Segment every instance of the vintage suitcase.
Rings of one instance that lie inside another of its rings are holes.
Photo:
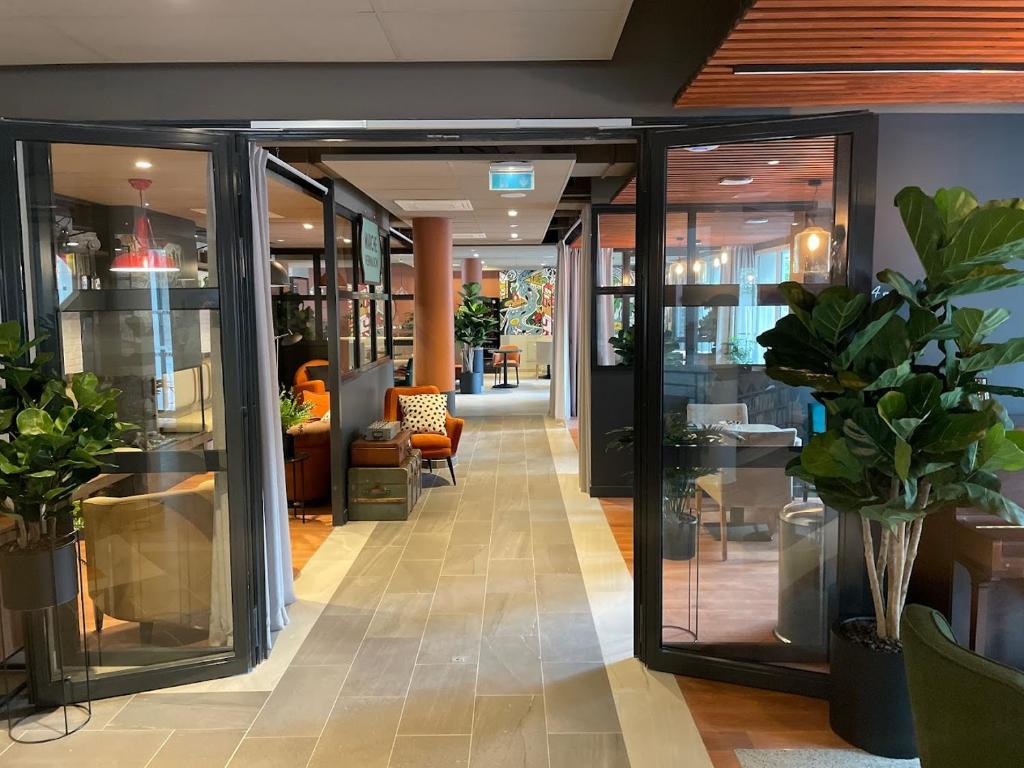
[[[421,451],[411,449],[400,467],[350,467],[348,474],[348,515],[350,520],[375,521],[407,520],[419,498],[421,490]]]
[[[411,431],[401,431],[391,440],[375,440],[357,439],[352,443],[350,453],[351,458],[350,467],[399,467],[407,459],[410,449]]]

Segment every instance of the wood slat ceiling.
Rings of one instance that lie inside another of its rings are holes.
[[[835,139],[831,136],[728,144],[706,152],[693,152],[681,147],[669,150],[668,167],[668,202],[679,204],[750,204],[817,201],[831,201],[834,167]],[[634,203],[637,199],[635,178],[615,198],[615,203]],[[724,186],[720,184],[722,177],[752,176],[753,182],[744,186]],[[815,179],[822,181],[816,196],[809,182]],[[778,161],[777,165],[769,165],[769,161]]]
[[[804,223],[803,215],[786,212],[778,212],[755,215],[739,212],[698,213],[696,233],[699,247],[716,248],[744,245],[757,245],[788,240],[795,228],[792,223]],[[635,219],[634,215],[602,214],[599,219],[599,244],[600,248],[635,249]],[[666,247],[671,248],[684,248],[687,244],[687,214],[672,213],[666,217]],[[822,211],[816,219],[817,223],[827,225],[831,217],[830,211]]]
[[[756,0],[702,70],[677,96],[676,106],[689,108],[830,106],[845,105],[933,103],[1002,103],[1024,101],[1024,73],[929,73],[789,74],[783,75],[733,74],[734,65],[849,64],[1024,63],[1024,0]]]

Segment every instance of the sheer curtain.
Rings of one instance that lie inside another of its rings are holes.
[[[552,380],[548,416],[565,421],[577,415],[577,329],[579,309],[579,263],[582,249],[571,247],[563,241],[558,248],[558,277],[556,287],[554,332],[552,362]]]
[[[590,450],[591,437],[590,418],[591,384],[590,380],[592,335],[591,318],[593,295],[593,255],[590,250],[591,236],[591,207],[587,204],[581,213],[583,225],[580,240],[582,246],[577,264],[578,306],[575,329],[577,357],[576,371],[577,385],[578,440],[579,460],[579,485],[582,492],[589,493],[591,479]]]
[[[260,440],[263,447],[260,470],[263,483],[263,507],[268,625],[265,629],[266,648],[271,648],[273,641],[273,633],[284,628],[289,620],[287,606],[295,602],[283,457],[282,432],[278,399],[278,368],[272,317],[271,294],[269,220],[267,181],[267,150],[253,146],[250,151],[250,175],[252,195],[253,266],[256,316],[256,332],[258,348],[262,358],[259,362],[259,380]]]

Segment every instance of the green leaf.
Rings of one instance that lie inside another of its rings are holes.
[[[862,506],[858,513],[863,517],[877,522],[892,530],[901,522],[909,522],[921,516],[919,511],[906,509],[903,498],[882,503]]]
[[[839,356],[835,363],[837,370],[847,368],[854,359],[883,329],[895,314],[895,310],[890,310],[880,317],[871,322],[855,335],[848,346]]]
[[[24,476],[36,479],[46,479],[50,478],[55,477],[57,473],[51,469],[47,469],[25,474],[27,475]]]
[[[923,265],[930,277],[932,273],[930,266],[933,262],[933,257],[945,230],[945,222],[934,200],[917,187],[906,187],[897,194],[894,202],[898,208],[908,234]]]
[[[909,415],[921,418],[926,418],[934,411],[941,407],[941,401],[942,383],[937,377],[931,374],[926,373],[915,375],[902,384],[899,389],[906,399]]]
[[[13,408],[0,409],[0,432],[3,432],[9,429],[14,420],[15,415],[18,411],[17,407],[11,407]]]
[[[942,327],[940,321],[931,310],[910,306],[907,324],[908,335],[912,342],[916,344],[927,339],[932,332],[936,331],[937,328]],[[956,329],[952,329],[954,334]]]
[[[963,221],[948,245],[937,252],[934,258],[935,276],[941,276],[948,268],[966,265],[994,264],[1003,263],[1024,256],[1024,210],[1016,208],[989,207],[975,209]],[[929,276],[933,276],[933,271],[929,269]]]
[[[856,481],[863,477],[863,467],[858,460],[851,452],[844,438],[837,432],[831,431],[815,435],[801,453],[801,461],[803,468],[816,477],[843,478]]]
[[[1008,342],[996,345],[988,349],[961,360],[960,369],[964,372],[977,372],[989,370],[1000,366],[1024,362],[1024,339],[1015,339]]]
[[[877,277],[879,281],[890,286],[902,297],[908,301],[912,306],[919,306],[919,293],[922,287],[917,285],[909,280],[906,276],[901,273],[891,269],[885,269],[878,273]]]
[[[884,394],[879,400],[876,406],[879,416],[891,427],[895,420],[903,417],[907,411],[907,403],[905,395],[901,392],[897,391],[891,391]]]
[[[30,408],[24,410],[19,413],[16,419],[16,425],[19,432],[23,435],[48,435],[53,433],[54,429],[54,423],[52,417],[46,412],[40,409],[34,408]]]
[[[978,470],[989,472],[995,472],[1000,470],[1015,471],[1024,469],[1024,451],[1016,444],[1015,439],[1008,439],[1005,427],[1001,424],[997,423],[989,429],[983,440],[979,443],[976,464]]]
[[[959,331],[957,342],[962,352],[969,353],[980,344],[997,328],[1009,319],[1011,313],[1003,308],[984,310],[973,308],[956,308],[952,314],[952,323]]]
[[[911,446],[903,438],[897,438],[895,446],[894,457],[894,465],[896,472],[900,479],[906,481],[909,477],[912,454]]]
[[[912,375],[910,361],[904,361],[897,366],[886,370],[874,381],[864,388],[867,391],[898,387],[905,383]]]
[[[21,324],[17,321],[9,321],[0,324],[0,357],[14,358],[21,345],[21,337],[22,333]]]
[[[844,387],[833,375],[800,369],[768,365],[765,372],[771,378],[794,387],[808,387],[821,392],[840,393],[844,391]]]
[[[851,299],[845,300],[838,298],[827,301],[819,301],[811,317],[811,329],[817,336],[833,346],[837,345],[846,330],[855,324],[869,303],[868,297],[863,294],[855,294]]]
[[[868,408],[861,408],[851,414],[843,423],[843,430],[850,452],[863,463],[870,466],[886,465],[892,462],[895,438],[892,432],[876,411]]]
[[[778,287],[792,312],[808,329],[812,329],[811,320],[811,313],[817,302],[815,295],[806,290],[802,284],[794,281],[782,282]]]
[[[73,395],[79,408],[87,408],[94,404],[99,398],[99,380],[95,374],[86,372],[76,374],[72,377],[71,386]]]
[[[953,236],[966,217],[978,207],[978,201],[971,191],[960,187],[938,189],[933,198],[942,219],[947,240]]]
[[[962,414],[944,414],[939,418],[931,420],[918,431],[916,443],[924,451],[930,453],[943,453],[962,450],[983,438],[990,427],[996,422],[998,417],[992,409]]]
[[[970,505],[980,510],[997,516],[1008,522],[1019,526],[1024,525],[1024,509],[1020,505],[998,492],[979,484],[968,482],[961,482],[943,486],[936,490],[938,496],[944,500],[953,501],[962,506]]]
[[[999,266],[985,266],[975,268],[963,279],[956,282],[949,286],[928,295],[929,302],[933,305],[943,303],[956,296],[970,295],[1017,286],[1024,284],[1024,272]]]

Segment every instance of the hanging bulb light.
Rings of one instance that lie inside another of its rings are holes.
[[[794,234],[791,250],[791,278],[799,282],[821,282],[823,278],[827,279],[830,269],[832,233],[814,223],[814,212],[817,193],[823,182],[819,179],[812,179],[807,182],[814,190],[810,209],[807,215],[807,226]],[[806,280],[812,275],[817,279]]]
[[[177,272],[181,269],[168,254],[165,249],[158,248],[154,240],[143,192],[152,185],[151,179],[133,178],[128,181],[130,186],[139,192],[139,214],[136,218],[133,234],[129,237],[130,247],[116,255],[110,267],[110,272],[170,273]]]

